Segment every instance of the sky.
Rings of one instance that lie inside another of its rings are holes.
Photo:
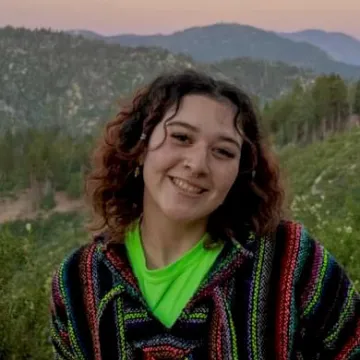
[[[202,26],[220,22],[233,22],[258,27],[266,30],[283,31],[296,31],[311,28],[343,32],[356,37],[360,39],[360,0],[212,0],[43,0],[0,0],[0,27],[8,25],[32,28],[46,27],[56,30],[85,29],[108,35],[127,33],[147,34],[158,33],[166,34],[193,26]]]

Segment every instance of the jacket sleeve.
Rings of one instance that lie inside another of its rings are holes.
[[[299,301],[300,307],[300,315],[304,343],[302,348],[312,356],[316,353],[320,359],[352,360],[360,359],[360,296],[345,270],[342,266],[326,248],[308,235],[307,231],[303,230],[303,237],[307,238],[304,250],[305,254],[302,275],[299,283],[300,293]]]
[[[50,337],[55,359],[64,360],[72,360],[76,359],[71,347],[69,323],[65,303],[64,285],[62,280],[64,268],[64,263],[62,263],[53,276],[52,280],[50,306],[51,328]]]

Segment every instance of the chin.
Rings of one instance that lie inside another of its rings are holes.
[[[197,220],[200,219],[200,218],[196,216],[192,216],[187,212],[181,212],[174,210],[176,211],[165,211],[164,213],[166,217],[174,221],[181,222],[192,222]]]
[[[199,221],[207,217],[207,215],[202,212],[194,211],[194,209],[190,209],[186,207],[182,208],[184,209],[179,209],[179,205],[175,207],[167,207],[162,209],[163,212],[166,217],[174,221],[185,223],[187,223]]]

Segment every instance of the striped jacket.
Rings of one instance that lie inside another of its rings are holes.
[[[107,246],[103,237],[97,237],[95,241],[77,249],[62,262],[53,277],[51,304],[52,345],[57,359],[149,359],[280,359],[360,359],[360,297],[344,271],[334,258],[320,243],[313,239],[302,225],[294,222],[283,222],[273,236],[256,239],[252,237],[241,243],[235,240],[228,241],[213,267],[172,328],[168,329],[153,316],[140,292],[136,279],[129,264],[124,245]]]

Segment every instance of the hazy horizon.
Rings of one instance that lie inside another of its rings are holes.
[[[242,4],[237,0],[222,0],[219,7],[219,1],[191,0],[183,0],[177,3],[170,3],[163,0],[153,0],[149,3],[142,0],[133,0],[129,3],[119,2],[115,0],[78,0],[75,4],[70,0],[52,0],[51,4],[41,0],[0,0],[0,28],[9,25],[16,27],[37,28],[50,28],[54,30],[69,30],[84,29],[106,35],[129,33],[140,34],[153,34],[157,33],[168,34],[176,31],[195,26],[204,26],[220,22],[235,23],[257,27],[266,30],[291,32],[309,29],[318,29],[334,32],[342,32],[360,39],[360,0],[344,0],[340,3],[330,4],[324,0],[306,0],[290,3],[285,0],[273,0],[272,4],[263,5],[262,0],[253,0],[251,4]]]

